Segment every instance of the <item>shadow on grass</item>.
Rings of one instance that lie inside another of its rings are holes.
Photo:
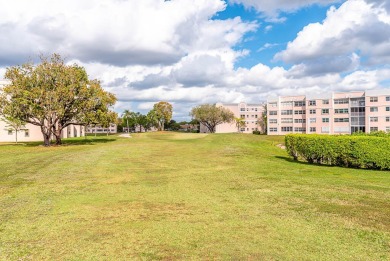
[[[285,160],[285,161],[293,163],[298,164],[309,166],[314,166],[331,167],[335,167],[337,166],[325,165],[327,164],[310,163],[302,161],[297,161],[292,158],[284,156],[275,156],[275,158]]]
[[[309,166],[325,167],[330,168],[336,168],[351,169],[358,170],[371,171],[375,171],[382,172],[387,170],[374,169],[372,168],[364,168],[348,166],[341,166],[331,165],[316,163],[310,163],[303,161],[296,161],[289,157],[279,156],[275,156],[275,158],[281,159],[292,163],[304,165]]]
[[[118,140],[115,138],[90,138],[90,137],[86,139],[82,138],[78,139],[66,139],[62,140],[62,145],[57,146],[53,141],[51,145],[53,147],[73,146],[82,145],[93,145],[103,143],[107,143],[112,142]],[[22,144],[28,147],[32,147],[43,146],[43,141],[38,141],[40,142],[29,142]],[[20,144],[7,144],[10,145],[18,146]]]

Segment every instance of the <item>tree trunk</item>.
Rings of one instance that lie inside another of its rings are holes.
[[[18,131],[16,129],[15,133],[16,137],[16,145],[18,142]]]
[[[56,141],[56,145],[61,145],[62,143],[61,135],[55,135]]]
[[[50,145],[50,132],[49,134],[45,133],[43,133],[44,142],[44,146],[49,147]]]
[[[55,145],[56,144],[57,145],[61,145],[62,143],[61,137],[62,133],[62,129],[60,124],[56,127],[58,128],[53,128],[53,131],[52,132],[55,137],[56,141]]]

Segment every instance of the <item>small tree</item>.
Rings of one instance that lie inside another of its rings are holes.
[[[100,117],[99,122],[103,128],[107,128],[108,129],[107,133],[107,137],[108,136],[110,132],[110,128],[111,124],[116,124],[118,116],[116,112],[114,112],[110,111],[110,112],[103,114]]]
[[[154,116],[157,121],[158,125],[157,126],[159,131],[163,131],[164,129],[164,123],[170,121],[172,117],[172,106],[170,103],[161,101],[153,105]]]
[[[264,104],[263,107],[263,112],[261,117],[261,121],[259,123],[263,131],[263,134],[267,134],[267,129],[268,125],[267,120],[267,104]]]
[[[18,143],[18,132],[24,129],[25,129],[25,122],[17,118],[14,118],[10,116],[4,116],[2,120],[9,125],[6,127],[13,131],[15,131],[15,143]]]
[[[227,123],[234,121],[234,114],[230,110],[223,107],[218,107],[214,104],[203,104],[192,108],[190,115],[196,120],[205,126],[206,126],[210,133],[215,133],[216,126],[222,123],[228,122]]]
[[[131,113],[130,110],[125,110],[122,114],[123,123],[126,124],[127,128],[127,132],[129,132],[129,118],[131,117]]]
[[[9,106],[1,106],[1,103],[0,105],[0,115],[3,115],[2,120],[9,126],[5,126],[10,130],[15,131],[15,142],[18,143],[18,132],[26,128],[25,127],[26,122],[18,118],[17,116],[19,108],[14,104],[10,104]],[[7,104],[7,100],[3,101],[3,105]],[[0,101],[1,102],[1,98]]]
[[[242,118],[234,118],[235,124],[237,128],[237,132],[240,133],[241,128],[246,127],[246,123],[244,119]]]

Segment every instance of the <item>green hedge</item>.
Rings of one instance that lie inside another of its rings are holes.
[[[324,135],[290,134],[285,137],[286,148],[289,154],[296,160],[302,158],[310,163],[315,163],[349,167],[366,168],[373,169],[390,170],[390,138],[387,136],[383,137],[363,135],[333,135]]]

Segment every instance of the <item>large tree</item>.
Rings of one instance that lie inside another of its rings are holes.
[[[109,113],[109,107],[115,103],[116,99],[114,95],[103,90],[98,80],[89,80],[85,69],[76,64],[67,65],[59,54],[54,54],[50,57],[41,57],[41,63],[37,65],[31,63],[26,63],[21,66],[15,66],[7,68],[5,76],[11,83],[5,86],[2,90],[0,98],[0,105],[4,111],[8,107],[13,106],[17,108],[10,116],[40,127],[43,137],[45,146],[50,146],[51,135],[55,136],[57,145],[61,143],[62,130],[71,124],[78,125],[84,125],[89,122],[95,122],[100,120],[105,113]]]
[[[161,101],[153,105],[154,116],[157,121],[158,125],[157,126],[159,131],[165,130],[164,129],[164,123],[168,122],[171,120],[172,116],[172,106],[170,103],[162,101]]]
[[[214,104],[203,104],[192,108],[190,115],[196,120],[200,123],[207,127],[210,133],[215,133],[216,127],[218,125],[227,122],[231,122],[233,121],[235,117],[233,112],[226,108],[217,106]]]

